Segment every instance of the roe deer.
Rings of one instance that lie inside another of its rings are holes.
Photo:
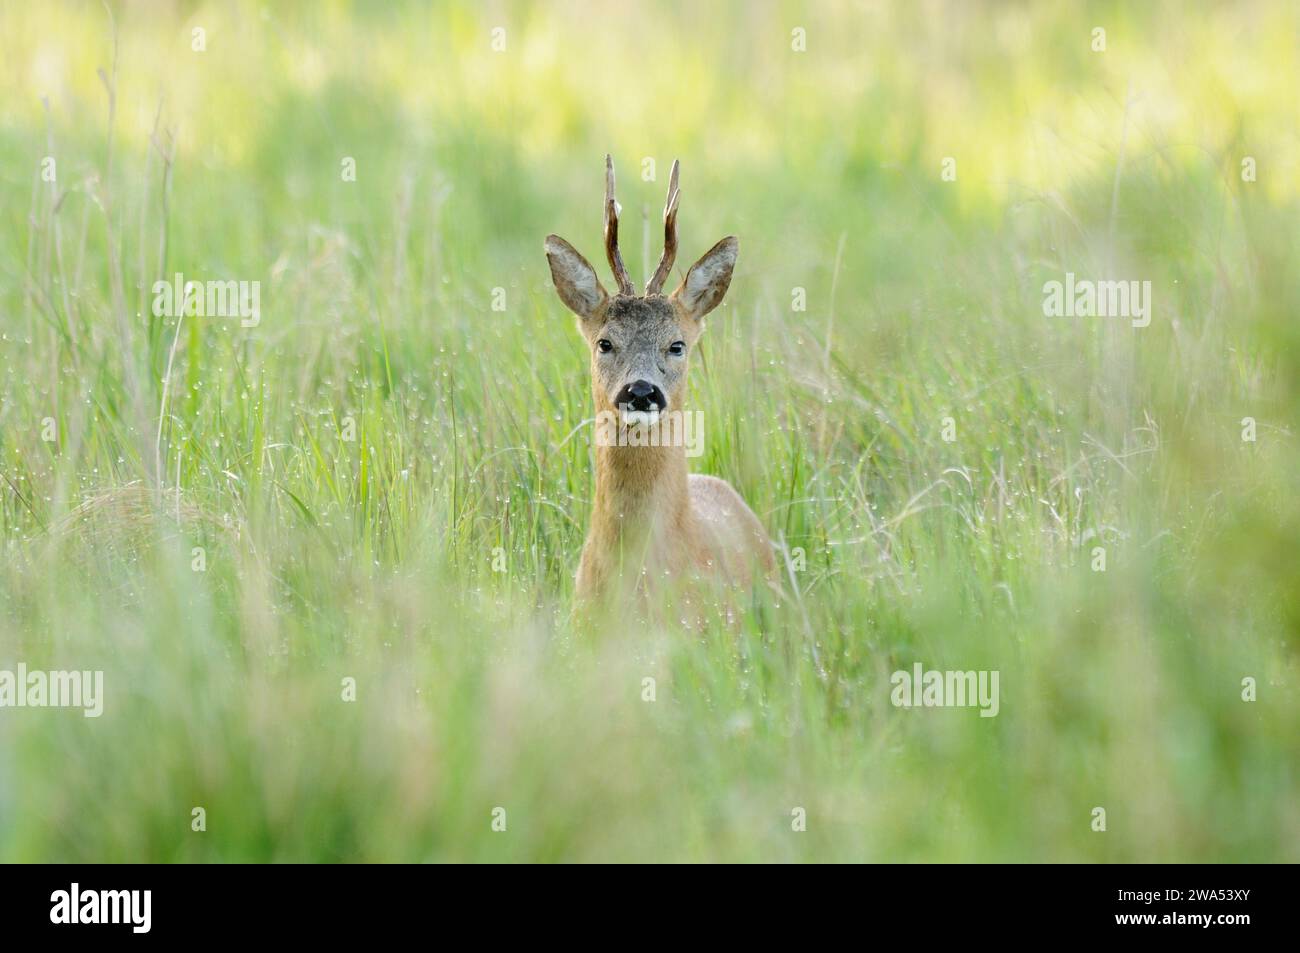
[[[578,316],[579,329],[591,349],[592,390],[598,418],[613,425],[597,431],[595,490],[591,527],[582,552],[576,582],[577,595],[583,602],[610,595],[620,579],[645,591],[647,581],[662,576],[716,576],[736,585],[747,586],[757,565],[767,575],[775,568],[770,541],[759,520],[727,481],[711,476],[687,473],[686,448],[664,426],[671,418],[682,419],[689,354],[703,329],[703,318],[721,302],[730,284],[739,246],[735,236],[724,238],[695,263],[672,295],[661,294],[676,256],[679,164],[674,161],[664,213],[664,251],[643,295],[637,295],[618,250],[618,217],[612,160],[606,156],[605,248],[619,292],[609,296],[588,261],[569,243],[552,233],[544,242],[553,282],[561,301]]]

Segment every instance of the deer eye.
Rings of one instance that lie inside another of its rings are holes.
[[[597,344],[598,350],[602,353],[607,353],[613,350],[612,342],[603,338],[598,340]]]
[[[676,356],[680,356],[684,353],[685,345],[684,341],[675,341],[669,347],[669,353]]]

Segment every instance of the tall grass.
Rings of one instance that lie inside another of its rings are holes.
[[[1187,13],[1179,6],[819,5],[530,6],[6,5],[0,12],[0,473],[0,667],[104,670],[105,713],[0,708],[0,860],[945,860],[1244,861],[1300,859],[1297,504],[1297,187],[1294,9],[1260,1]],[[647,625],[579,635],[570,624],[571,585],[592,495],[587,356],[547,278],[540,238],[555,230],[597,260],[602,155],[619,162],[627,261],[652,261],[664,173],[683,158],[682,266],[726,233],[741,236],[740,267],[693,360],[692,403],[706,412],[706,451],[694,467],[732,480],[785,550],[784,594],[755,593],[739,624],[698,633]],[[1153,323],[1043,317],[1041,285],[1065,274],[1151,280]],[[888,676],[912,667],[1000,671],[1001,713],[893,708]],[[262,281],[262,322],[153,315],[151,285],[180,271],[188,278]],[[1088,48],[1096,24],[1108,28],[1106,53]],[[656,158],[659,182],[640,180],[643,156]]]

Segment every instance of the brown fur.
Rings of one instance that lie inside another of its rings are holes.
[[[688,474],[683,447],[599,447],[597,451],[595,499],[590,529],[581,557],[577,577],[577,595],[584,600],[648,585],[659,579],[716,577],[739,586],[750,585],[756,565],[767,575],[775,568],[770,543],[762,524],[733,487],[721,478],[702,474]]]

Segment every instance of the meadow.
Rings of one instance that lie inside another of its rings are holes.
[[[103,713],[0,706],[0,861],[866,861],[1295,862],[1300,859],[1300,443],[1300,14],[1283,0],[1220,4],[878,3],[24,3],[0,2],[0,668],[103,671]],[[657,261],[667,168],[682,160],[679,274],[724,234],[740,236],[738,270],[692,361],[691,406],[705,411],[704,451],[691,468],[730,480],[781,547],[783,592],[754,591],[735,625],[574,627],[571,591],[593,493],[589,354],[551,286],[541,240],[552,231],[575,243],[611,287],[600,246],[605,153],[618,165],[625,259],[640,282]],[[890,675],[924,668],[999,672],[999,713],[894,706]],[[1150,320],[1046,314],[1043,287],[1067,277],[1150,282]],[[153,285],[184,279],[259,282],[257,320],[155,313]]]

